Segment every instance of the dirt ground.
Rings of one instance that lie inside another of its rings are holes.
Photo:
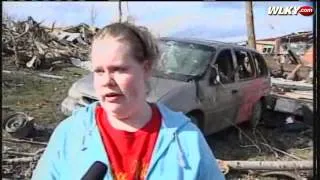
[[[26,140],[46,142],[55,126],[66,117],[60,111],[60,104],[67,95],[67,92],[72,83],[87,73],[87,71],[66,64],[56,67],[53,71],[43,70],[34,71],[22,68],[17,70],[14,65],[10,64],[5,57],[2,61],[2,70],[8,70],[14,72],[10,74],[2,73],[2,121],[11,114],[17,112],[23,112],[34,118],[34,121],[39,130]],[[232,127],[220,132],[207,137],[207,140],[211,147],[217,159],[226,160],[295,160],[299,159],[306,160],[312,160],[313,149],[312,146],[312,128],[306,128],[299,130],[290,131],[283,126],[278,125],[274,125],[284,120],[286,115],[278,113],[271,113],[270,122],[273,122],[273,127],[261,124],[255,132],[244,124],[237,127]],[[2,174],[4,178],[11,179],[30,179],[31,171],[35,163],[20,163],[4,164],[3,161]],[[263,177],[257,173],[252,171],[236,172],[238,171],[231,171],[225,176],[229,179],[290,179],[283,177]],[[13,149],[19,152],[34,152],[38,149],[45,146],[23,143],[15,143],[3,141],[3,145],[2,152],[6,149]],[[37,76],[39,72],[63,76],[64,80],[45,78]],[[8,134],[3,131],[3,139],[11,138]],[[309,172],[298,172],[303,176],[307,176]],[[3,158],[10,157],[3,153]],[[23,74],[23,72],[29,72],[32,74]]]

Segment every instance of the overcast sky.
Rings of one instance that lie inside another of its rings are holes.
[[[128,3],[129,14],[135,18],[137,24],[148,26],[154,32],[164,36],[196,37],[224,41],[242,41],[246,39],[245,2],[214,2],[210,1],[196,2],[139,2],[136,1]],[[97,14],[95,26],[101,27],[111,22],[115,21],[118,17],[118,2],[41,2],[3,2],[3,10],[15,18],[24,20],[27,16],[31,16],[37,21],[44,21],[44,24],[51,25],[55,20],[57,26],[76,25],[80,23],[85,23],[90,24],[90,11],[93,7]],[[295,6],[312,5],[307,2],[254,2],[253,7],[256,38],[258,39],[283,35],[299,31],[312,31],[313,20],[313,16],[304,16],[300,15],[286,16],[270,16],[266,13],[269,6],[283,6],[281,7]],[[122,1],[124,14],[127,15],[127,3]]]

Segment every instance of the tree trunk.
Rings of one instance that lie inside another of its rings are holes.
[[[95,7],[96,6],[92,5],[90,11],[90,21],[91,25],[90,29],[93,34],[95,33],[95,25],[97,16],[97,12]],[[83,30],[83,34],[85,35],[85,33]]]
[[[255,35],[254,28],[253,9],[252,11],[252,1],[248,1],[244,3],[246,3],[246,19],[247,29],[248,43],[249,47],[256,49]]]
[[[313,166],[313,162],[311,161],[306,160],[304,161],[224,161],[230,168],[240,170],[287,170],[312,170]]]

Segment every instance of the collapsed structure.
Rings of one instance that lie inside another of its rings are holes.
[[[311,125],[313,116],[313,84],[312,86],[313,78],[313,32],[298,32],[278,37],[262,39],[256,41],[256,50],[263,54],[270,70],[271,76],[272,90],[268,104],[270,109],[281,112],[291,114],[291,120],[295,116],[302,116],[304,121]]]
[[[95,31],[85,24],[81,24],[77,26],[65,28],[55,28],[53,23],[52,28],[41,26],[41,23],[36,22],[32,17],[28,17],[27,21],[15,22],[6,18],[2,23],[2,29],[3,33],[2,40],[3,47],[2,56],[12,56],[14,57],[13,61],[17,67],[24,67],[36,69],[41,67],[44,68],[49,67],[57,63],[68,62],[74,57],[83,61],[89,60],[88,56],[92,37]]]

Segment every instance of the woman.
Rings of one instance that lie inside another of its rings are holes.
[[[128,23],[114,23],[105,27],[95,36],[92,46],[91,55],[94,72],[94,85],[99,101],[88,106],[77,110],[68,118],[58,125],[51,137],[45,152],[39,161],[33,175],[33,179],[80,179],[86,174],[91,173],[91,165],[98,160],[107,166],[107,171],[103,179],[119,179],[123,180],[150,179],[154,180],[163,179],[224,179],[217,164],[216,160],[199,129],[182,113],[172,111],[162,104],[146,102],[147,88],[147,82],[151,75],[151,71],[159,56],[157,43],[146,28],[137,27]]]

